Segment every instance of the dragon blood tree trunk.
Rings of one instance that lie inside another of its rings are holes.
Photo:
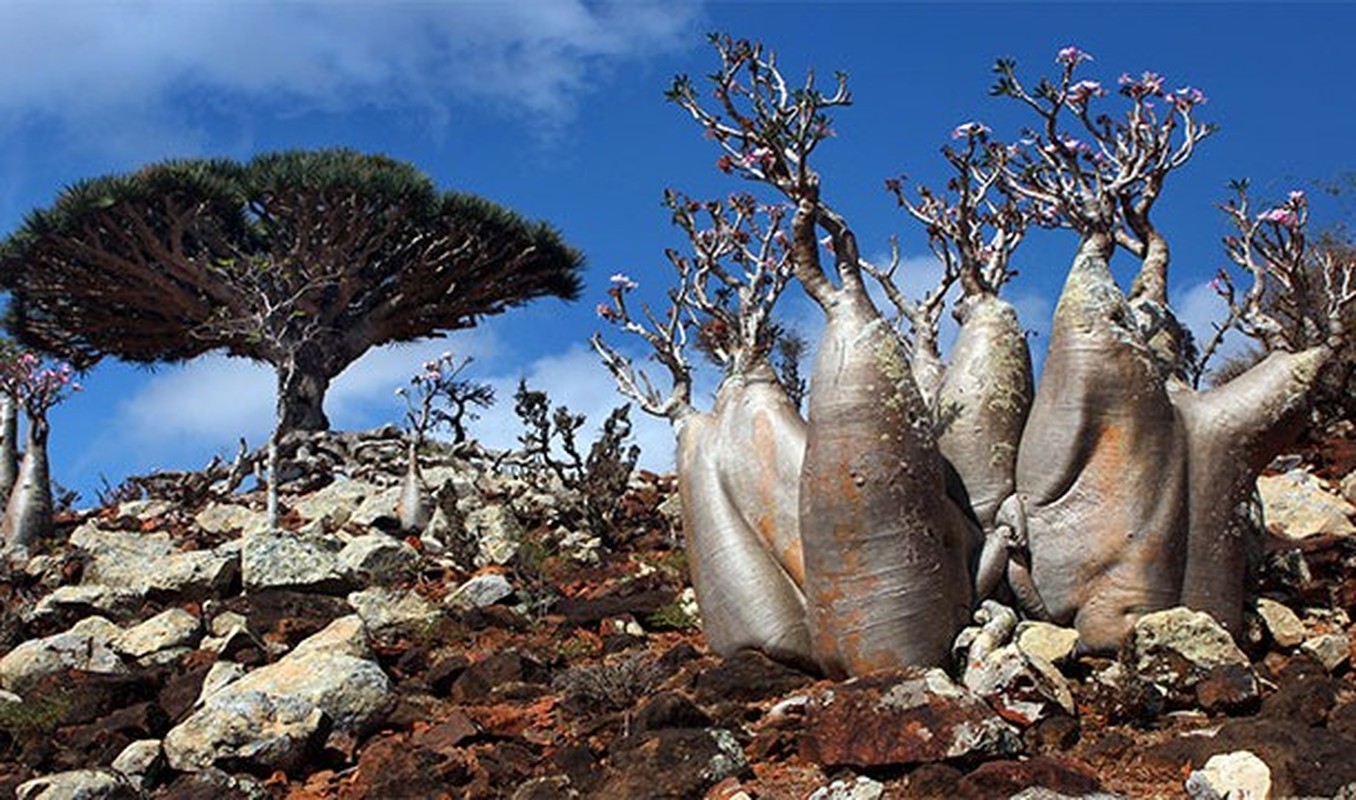
[[[1314,387],[1333,352],[1325,346],[1294,353],[1276,352],[1254,367],[1223,386],[1199,394],[1183,387],[1172,396],[1186,427],[1189,442],[1190,516],[1182,605],[1213,614],[1235,637],[1242,631],[1245,594],[1247,519],[1240,509],[1254,494],[1258,472],[1303,430]]]
[[[49,427],[45,418],[30,419],[26,441],[26,448],[16,483],[10,496],[6,511],[4,540],[7,546],[27,546],[47,534],[51,528],[53,509],[47,447]]]
[[[717,654],[728,655],[745,648],[757,649],[778,660],[804,666],[813,665],[803,595],[789,573],[774,556],[759,525],[775,524],[787,511],[767,508],[766,501],[781,502],[787,490],[759,484],[764,476],[774,477],[780,468],[756,462],[754,447],[764,450],[756,455],[792,459],[796,450],[794,442],[782,442],[775,427],[768,425],[765,439],[755,426],[740,429],[734,422],[745,415],[753,421],[777,416],[762,409],[763,388],[757,380],[751,385],[738,378],[728,378],[720,389],[714,414],[690,412],[677,419],[677,472],[683,511],[683,523],[691,573],[709,646]],[[770,536],[773,541],[794,540],[794,530]]]
[[[1018,446],[1034,394],[1030,353],[1017,314],[1010,304],[988,293],[964,299],[961,307],[962,323],[941,390],[937,407],[941,426],[938,447],[958,472],[968,492],[974,513],[986,532],[992,529],[999,505],[1014,492]]]
[[[714,410],[719,444],[717,453],[725,489],[747,526],[754,531],[797,587],[803,587],[805,572],[798,514],[799,483],[806,443],[806,424],[792,404],[770,366],[762,360],[740,376],[728,378],[718,394]]]
[[[971,599],[968,566],[974,532],[963,512],[947,497],[945,464],[937,448],[931,416],[914,383],[901,342],[863,293],[840,289],[832,301],[822,303],[827,318],[811,380],[808,440],[800,487],[801,533],[805,555],[807,605],[816,661],[829,676],[840,677],[905,665],[945,665],[955,632],[968,620]]]
[[[1167,391],[1161,367],[1142,339],[1131,310],[1106,266],[1112,247],[1109,239],[1092,235],[1083,241],[1057,306],[1044,372],[1020,443],[1016,475],[1017,496],[1023,501],[1034,585],[1054,621],[1075,624],[1084,647],[1099,651],[1116,649],[1139,615],[1176,605],[1181,592],[1188,520],[1186,438]]]

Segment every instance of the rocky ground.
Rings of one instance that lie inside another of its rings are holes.
[[[260,493],[218,495],[207,477],[182,476],[138,486],[159,495],[65,516],[50,548],[0,575],[0,795],[30,798],[655,798],[1102,797],[1218,797],[1249,786],[1281,796],[1356,797],[1356,673],[1351,670],[1356,557],[1348,498],[1356,493],[1356,435],[1348,429],[1275,469],[1261,486],[1271,529],[1256,582],[1259,598],[1241,649],[1208,618],[1178,609],[1147,616],[1119,658],[1079,657],[1071,630],[1017,620],[1008,609],[989,603],[958,642],[956,670],[909,671],[835,684],[747,653],[723,660],[706,652],[687,580],[672,477],[639,473],[613,507],[561,486],[548,470],[469,454],[431,456],[422,470],[437,502],[423,536],[404,535],[397,521],[403,446],[396,430],[318,438],[296,449],[281,534],[267,529]]]

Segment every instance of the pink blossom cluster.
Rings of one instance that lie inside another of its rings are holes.
[[[69,393],[81,391],[82,387],[74,378],[74,369],[65,362],[46,366],[34,353],[24,352],[0,362],[0,390],[24,405],[30,413],[41,414],[67,397]]]
[[[1307,203],[1307,198],[1303,190],[1295,190],[1290,192],[1285,203],[1262,212],[1257,217],[1259,221],[1272,223],[1290,228],[1298,228],[1302,223],[1302,213]]]
[[[1059,50],[1056,57],[1056,62],[1068,66],[1074,66],[1083,61],[1088,61],[1093,60],[1090,54],[1073,45],[1069,45]]]
[[[1194,87],[1183,87],[1174,92],[1170,99],[1178,109],[1185,112],[1197,105],[1203,104],[1207,102],[1207,98],[1201,90]]]
[[[1118,80],[1121,93],[1134,99],[1139,99],[1151,96],[1163,96],[1164,76],[1146,70],[1139,79],[1134,79],[1127,73],[1123,73]]]
[[[966,139],[988,134],[991,130],[988,126],[976,121],[971,121],[962,124],[953,129],[951,136],[952,140]]]
[[[599,303],[595,310],[598,316],[606,321],[615,323],[624,320],[624,315],[622,308],[622,299],[624,294],[638,288],[638,284],[628,276],[623,273],[615,273],[610,278],[611,285],[607,292],[612,299],[613,304]]]
[[[1070,86],[1065,101],[1072,106],[1078,106],[1085,105],[1090,98],[1103,96],[1107,93],[1098,81],[1090,80],[1082,80]]]

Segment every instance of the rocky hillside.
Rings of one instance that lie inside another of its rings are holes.
[[[212,475],[179,475],[141,482],[123,495],[154,494],[65,517],[51,546],[0,575],[0,795],[24,798],[659,798],[1134,797],[1279,796],[1356,797],[1356,676],[1351,667],[1356,605],[1356,545],[1352,525],[1356,436],[1348,429],[1263,479],[1270,536],[1258,556],[1256,613],[1241,649],[1210,618],[1179,609],[1148,615],[1119,659],[1080,657],[1072,630],[1018,620],[1008,608],[987,603],[957,642],[957,669],[882,674],[843,683],[824,681],[748,652],[724,661],[706,653],[686,575],[673,479],[641,472],[607,507],[542,470],[468,449],[427,457],[422,470],[437,502],[421,536],[398,530],[403,443],[396,430],[316,437],[293,448],[282,533],[266,526],[263,495],[215,493]]]

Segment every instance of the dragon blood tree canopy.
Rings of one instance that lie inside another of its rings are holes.
[[[577,297],[583,258],[553,230],[474,195],[439,191],[428,177],[409,164],[345,149],[267,153],[243,163],[219,159],[165,161],[128,173],[83,181],[63,190],[50,207],[32,211],[22,226],[0,245],[0,287],[10,294],[8,327],[23,345],[58,354],[83,369],[107,355],[142,363],[183,360],[214,350],[271,363],[278,370],[282,429],[322,429],[329,426],[321,408],[328,383],[370,347],[472,326],[481,318],[542,296]]]

